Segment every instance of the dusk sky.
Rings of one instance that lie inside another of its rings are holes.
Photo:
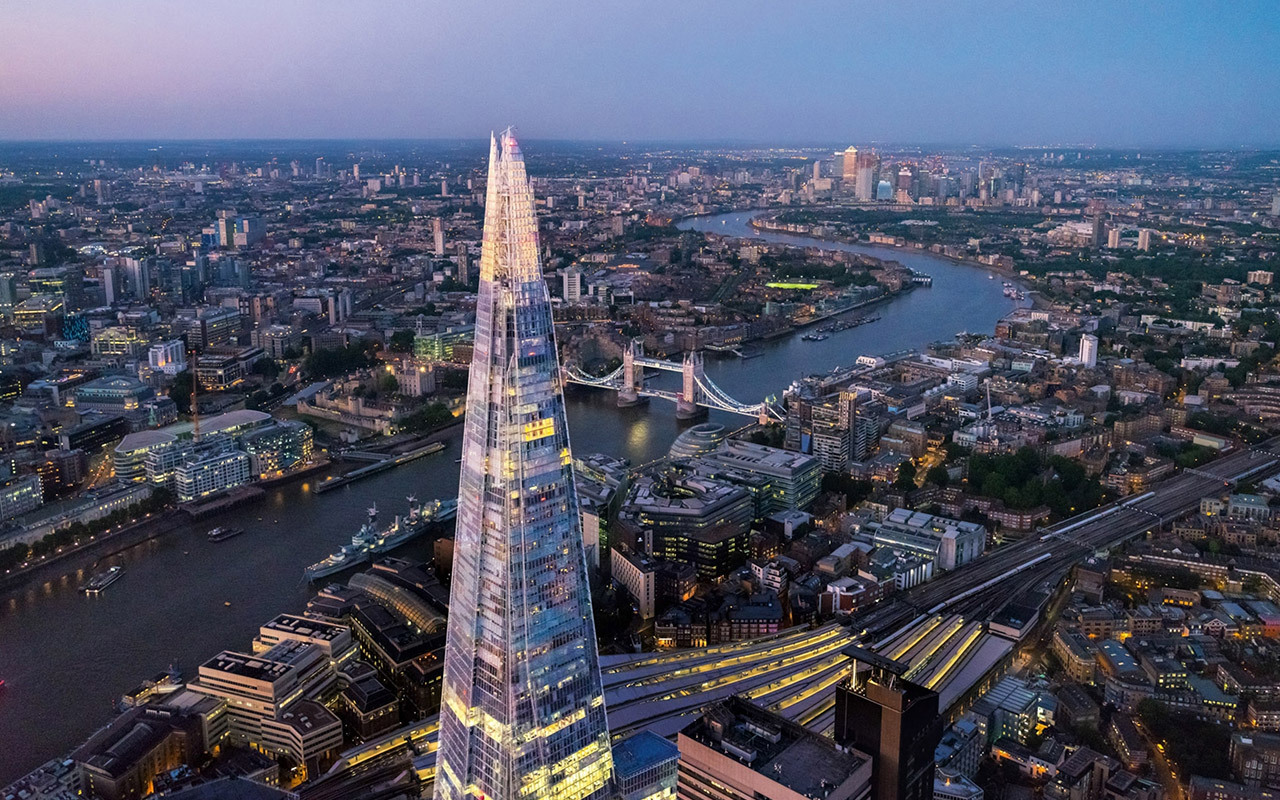
[[[46,0],[5,3],[0,10],[0,139],[475,137],[512,122],[528,137],[582,139],[729,139],[776,143],[858,142],[1216,146],[1280,144],[1280,4],[1273,2],[895,2],[891,3],[681,2],[349,2],[115,0],[95,3]]]

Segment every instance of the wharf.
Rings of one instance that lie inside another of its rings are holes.
[[[400,455],[392,457],[387,457],[363,467],[354,470],[344,475],[331,478],[316,483],[312,488],[312,493],[321,494],[343,486],[369,476],[377,474],[425,456],[439,452],[446,448],[446,443],[437,441]]]

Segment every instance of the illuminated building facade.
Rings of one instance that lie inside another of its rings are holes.
[[[174,485],[180,501],[185,502],[249,483],[251,479],[249,456],[238,450],[228,450],[224,452],[206,455],[202,454],[193,454],[174,470]]]
[[[568,800],[607,798],[611,792],[612,762],[549,297],[539,261],[533,198],[518,143],[509,130],[492,140],[475,330],[463,446],[450,613],[448,624],[435,796],[443,800],[541,798]]]

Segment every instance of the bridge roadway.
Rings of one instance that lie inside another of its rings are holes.
[[[798,627],[754,640],[698,649],[600,658],[611,731],[617,738],[642,729],[669,736],[684,727],[707,703],[738,693],[821,732],[831,731],[835,686],[851,670],[852,660],[841,651],[854,643],[902,658],[949,702],[963,695],[968,686],[953,684],[981,678],[966,662],[999,659],[1014,643],[977,630],[1008,601],[1026,589],[1057,582],[1083,557],[1142,535],[1197,507],[1200,499],[1241,480],[1263,479],[1280,471],[1279,437],[1169,478],[1150,491],[1077,516],[1011,544],[992,550],[968,565],[893,596],[852,618],[815,627]],[[357,785],[368,786],[374,775],[383,779],[397,761],[427,780],[433,775],[437,723],[433,717],[346,751],[327,775],[305,788],[303,799],[335,797]]]

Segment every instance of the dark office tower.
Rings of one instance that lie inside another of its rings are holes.
[[[457,256],[457,262],[456,279],[458,283],[465,285],[469,284],[470,278],[470,266],[468,245],[464,242],[458,242],[456,246]]]
[[[933,797],[934,753],[941,737],[942,722],[939,713],[939,699],[936,693],[900,677],[905,666],[857,647],[845,650],[858,661],[853,679],[837,687],[834,734],[836,742],[873,755],[874,761],[871,797],[875,800],[929,800]]]
[[[68,310],[79,310],[85,308],[85,294],[84,290],[85,270],[80,266],[72,266],[67,269],[64,280],[64,298]]]

